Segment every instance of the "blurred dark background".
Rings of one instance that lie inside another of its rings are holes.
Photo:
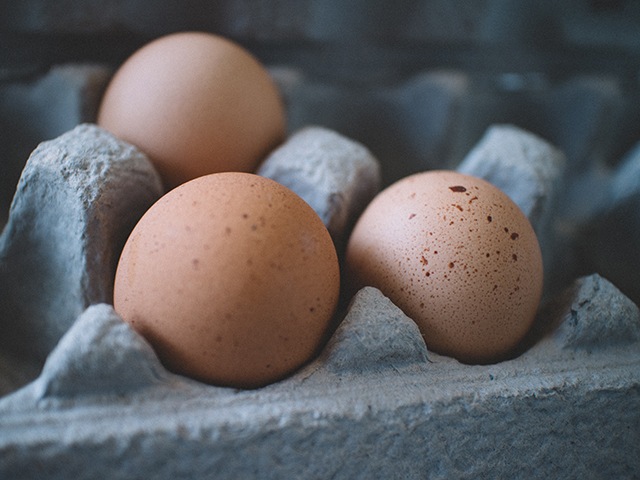
[[[215,32],[235,39],[252,50],[267,64],[282,63],[302,68],[313,75],[357,83],[388,82],[422,70],[438,67],[459,68],[476,72],[522,72],[541,71],[556,79],[579,73],[608,72],[637,87],[640,73],[640,2],[633,0],[474,0],[404,0],[392,3],[361,0],[156,0],[56,0],[4,1],[0,5],[1,65],[4,74],[18,75],[45,69],[56,63],[93,61],[119,63],[136,48],[153,38],[174,31],[198,29]]]

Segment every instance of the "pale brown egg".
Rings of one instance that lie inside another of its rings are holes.
[[[253,172],[266,154],[282,141],[285,133],[285,113],[278,90],[265,68],[245,49],[229,40],[212,34],[197,32],[182,32],[161,37],[142,47],[123,63],[109,84],[100,106],[97,123],[117,136],[137,146],[151,158],[168,189],[204,174],[226,171]]]
[[[329,233],[316,213],[295,193],[275,181],[248,173],[221,173],[204,176],[181,185],[165,195],[146,212],[131,234],[121,255],[115,279],[114,304],[116,311],[153,346],[160,359],[169,370],[212,384],[246,388],[259,387],[283,378],[310,360],[322,345],[338,301],[340,280],[337,255]]]
[[[430,350],[471,363],[485,363],[501,359],[515,347],[530,328],[539,305],[542,289],[542,258],[537,238],[528,220],[516,204],[500,190],[484,180],[450,171],[431,171],[406,177],[385,189],[372,201],[356,224],[349,241],[346,256],[349,281],[357,287],[368,285],[377,287],[417,323]]]

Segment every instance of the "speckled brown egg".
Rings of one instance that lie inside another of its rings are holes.
[[[370,204],[356,224],[348,244],[346,259],[350,282],[357,287],[368,285],[377,287],[417,323],[430,350],[470,363],[485,363],[501,359],[515,347],[530,328],[539,305],[542,289],[542,258],[537,238],[528,220],[516,204],[498,188],[483,180],[451,171],[429,171],[404,178],[381,192]]]
[[[117,136],[135,145],[149,156],[158,170],[167,188],[172,188],[188,180],[211,173],[226,171],[253,172],[261,160],[283,139],[285,132],[285,112],[279,93],[268,72],[256,58],[238,44],[217,35],[201,32],[180,32],[161,37],[145,45],[128,58],[117,71],[108,86],[100,106],[97,123]]]
[[[340,283],[337,255],[328,231],[316,213],[295,193],[272,180],[246,173],[220,173],[199,177],[172,190],[151,207],[135,227],[122,252],[115,279],[114,304],[116,311],[153,346],[160,359],[170,370],[211,384],[248,388],[258,387],[285,377],[311,359],[322,344],[337,303]]]

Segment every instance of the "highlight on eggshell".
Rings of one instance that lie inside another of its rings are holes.
[[[230,172],[206,175],[183,184],[164,195],[145,213],[132,232],[122,252],[117,268],[114,289],[114,307],[120,316],[149,341],[163,363],[169,370],[210,384],[243,388],[255,388],[274,382],[290,374],[314,357],[325,340],[338,302],[340,277],[337,254],[330,235],[319,217],[301,197],[275,181],[249,173]]]
[[[481,179],[451,171],[427,171],[401,179],[378,194],[365,210],[355,226],[347,245],[346,264],[348,282],[356,288],[367,285],[377,287],[417,323],[428,348],[437,353],[454,357],[465,363],[487,363],[501,360],[517,346],[531,327],[541,298],[543,277],[542,258],[536,234],[525,215],[509,197],[496,187]]]
[[[213,34],[201,32],[180,32],[161,37],[145,45],[128,58],[115,73],[106,90],[99,109],[97,123],[118,137],[136,146],[150,157],[168,189],[202,175],[225,171],[253,172],[264,157],[283,140],[285,133],[285,111],[277,88],[264,66],[244,48],[229,40]]]

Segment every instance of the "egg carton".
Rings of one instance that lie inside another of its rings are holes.
[[[36,92],[44,83],[59,79],[61,118],[40,121],[59,136],[35,149],[22,172],[7,224],[0,239],[0,395],[0,477],[5,478],[397,478],[591,478],[597,475],[634,479],[640,473],[640,321],[634,266],[640,222],[631,214],[640,202],[640,147],[607,166],[615,147],[599,141],[594,130],[610,131],[611,109],[594,107],[615,104],[624,96],[606,80],[581,76],[541,94],[536,87],[516,92],[519,108],[536,107],[540,113],[559,109],[554,100],[570,97],[569,106],[592,104],[596,112],[576,130],[563,131],[564,121],[580,117],[579,108],[548,114],[540,124],[491,122],[495,118],[518,120],[519,115],[496,115],[505,105],[501,90],[477,88],[468,73],[427,70],[404,82],[358,93],[352,87],[315,81],[293,68],[271,68],[286,101],[290,125],[288,140],[270,155],[258,172],[286,184],[309,202],[330,229],[340,251],[353,220],[380,186],[413,170],[447,167],[486,178],[507,192],[531,220],[543,247],[547,281],[544,303],[533,329],[509,360],[490,365],[467,365],[429,351],[415,324],[377,289],[367,287],[356,294],[339,318],[341,322],[318,356],[289,378],[257,390],[238,390],[202,384],[166,371],[148,344],[122,321],[109,304],[115,264],[120,249],[135,222],[162,192],[156,173],[143,153],[90,123],[101,89],[111,73],[102,66],[59,66],[34,83],[3,86],[3,114],[45,107]],[[560,149],[526,127],[539,127],[552,117],[551,137],[563,139]],[[598,270],[583,273],[582,255]],[[621,119],[636,115],[632,109],[615,110]],[[358,115],[371,121],[358,130]]]

